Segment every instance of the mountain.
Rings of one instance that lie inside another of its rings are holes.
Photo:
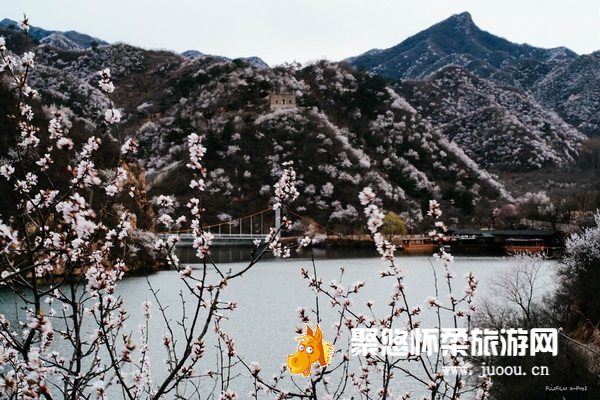
[[[250,64],[258,68],[270,68],[270,66],[263,60],[259,57],[254,56],[250,57],[246,57],[240,58],[241,60]]]
[[[554,49],[541,49],[525,44],[515,44],[505,39],[493,35],[478,28],[467,11],[453,16],[407,39],[396,46],[383,50],[372,50],[364,54],[345,60],[358,67],[363,67],[372,72],[388,78],[397,79],[422,79],[446,65],[459,65],[481,77],[489,77],[500,68],[518,64],[521,60],[528,59],[540,61],[547,61],[576,58],[577,54],[563,47]]]
[[[230,60],[191,51],[184,55],[166,51],[150,51],[119,43],[82,50],[59,49],[46,44],[34,47],[36,66],[30,74],[31,84],[41,92],[44,106],[61,106],[72,120],[92,131],[105,129],[104,110],[112,103],[122,111],[121,135],[135,137],[139,143],[138,162],[146,169],[149,195],[176,194],[185,205],[192,175],[186,168],[186,136],[194,131],[203,135],[207,150],[203,165],[209,170],[204,198],[207,221],[217,221],[220,212],[239,217],[267,207],[271,200],[271,185],[278,179],[283,161],[294,160],[303,197],[295,210],[342,232],[361,226],[357,190],[370,185],[380,196],[383,208],[397,212],[414,227],[422,223],[429,199],[441,200],[449,222],[467,225],[487,226],[492,210],[512,198],[501,182],[484,168],[502,171],[565,170],[571,168],[584,136],[534,99],[531,93],[516,84],[545,88],[541,83],[561,64],[565,74],[576,70],[578,58],[543,61],[524,59],[513,65],[517,72],[529,60],[527,73],[509,74],[509,69],[495,69],[494,77],[501,71],[514,78],[514,85],[479,77],[465,67],[444,66],[424,79],[406,79],[392,84],[379,76],[343,63],[318,62],[303,66],[293,64],[266,69],[241,59]],[[97,89],[98,70],[110,67],[117,88],[110,98]],[[293,106],[283,107],[269,101],[274,93],[294,96]],[[16,32],[7,39],[7,48],[18,38]]]
[[[512,86],[517,90],[526,93],[542,106],[556,112],[563,120],[589,136],[596,137],[600,135],[600,52],[580,56],[564,47],[549,49],[538,48],[525,44],[516,44],[482,30],[475,25],[470,14],[465,12],[451,17],[407,39],[394,47],[383,50],[373,50],[345,60],[355,66],[365,68],[370,72],[389,78],[399,80],[425,79],[430,75],[447,66],[460,66],[477,77],[487,79],[499,86]]]
[[[220,56],[210,55],[202,53],[196,50],[188,50],[180,54],[186,57],[193,59],[197,59],[206,57],[210,57],[221,60],[226,61],[231,61],[231,59],[226,57]],[[253,65],[258,68],[270,68],[268,64],[258,57],[243,57],[238,59]]]
[[[542,168],[554,168],[572,165],[577,158],[581,144],[587,137],[562,120],[556,113],[541,106],[528,94],[513,87],[499,84],[477,77],[462,67],[449,66],[437,71],[424,80],[406,80],[394,87],[398,92],[448,138],[454,142],[479,164],[487,168],[518,171]]]
[[[176,194],[184,205],[189,194],[189,180],[192,176],[185,166],[187,157],[186,136],[194,131],[203,134],[207,152],[203,163],[208,171],[204,201],[208,220],[217,220],[220,213],[241,216],[266,208],[272,199],[271,185],[279,179],[282,162],[293,159],[298,176],[298,186],[303,194],[302,201],[294,206],[297,212],[343,232],[363,225],[357,193],[365,186],[371,186],[381,197],[381,206],[398,213],[415,228],[423,221],[429,200],[435,197],[445,205],[447,217],[456,223],[488,219],[492,209],[511,197],[496,178],[480,167],[459,148],[443,136],[401,96],[389,88],[383,79],[341,64],[321,62],[303,67],[292,65],[273,68],[259,68],[240,59],[230,61],[208,57],[193,59],[167,51],[149,51],[122,44],[75,51],[41,46],[34,49],[36,66],[30,73],[31,84],[41,92],[43,104],[62,107],[71,120],[93,131],[105,129],[104,111],[111,102],[123,112],[122,135],[136,137],[139,143],[138,160],[147,172],[149,195]],[[98,69],[110,67],[117,88],[110,98],[97,89]],[[289,93],[295,97],[297,106],[288,108],[272,107],[269,100],[272,93]]]
[[[534,83],[529,89],[533,97],[543,105],[555,110],[566,121],[576,127],[582,132],[590,136],[600,137],[600,50],[588,55],[582,55],[571,61],[558,64],[545,76]]]
[[[515,65],[504,67],[491,75],[490,79],[496,82],[506,84],[527,92],[543,106],[555,111],[567,122],[589,136],[596,137],[600,136],[600,50],[591,54],[582,55],[572,59],[564,59],[557,62],[544,62],[530,59],[524,60]]]
[[[108,43],[100,39],[74,31],[60,32],[62,31],[50,31],[37,27],[32,26],[29,32],[30,35],[41,43],[50,45],[57,48],[73,50],[79,50],[88,48],[99,45],[107,45]],[[5,18],[0,23],[0,28],[16,29],[18,22]]]
[[[196,50],[188,50],[181,53],[184,56],[192,59],[196,59],[206,57],[209,55],[200,52]]]
[[[81,50],[102,45],[108,45],[109,43],[100,39],[74,31],[60,32],[62,31],[49,31],[38,27],[32,26],[29,32],[30,36],[42,44],[46,44],[58,49],[73,50]],[[208,57],[230,61],[232,59],[225,57],[205,54],[195,50],[189,50],[182,53],[182,55],[193,59],[197,58]],[[253,56],[240,59],[260,68],[269,68],[269,65],[259,57]],[[17,27],[19,22],[6,18],[0,21],[0,29],[21,30]]]

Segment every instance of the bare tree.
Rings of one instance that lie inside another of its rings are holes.
[[[508,322],[520,321],[528,326],[534,326],[538,318],[538,312],[544,291],[541,285],[548,286],[548,279],[544,279],[544,256],[537,253],[521,253],[512,256],[508,259],[506,269],[499,271],[489,282],[491,294],[481,301],[481,311],[486,314],[485,323],[497,328],[509,326]]]

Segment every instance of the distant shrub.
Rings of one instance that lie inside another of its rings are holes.
[[[391,238],[396,235],[407,235],[407,228],[406,224],[398,215],[393,212],[388,212],[383,219],[383,225],[381,229],[382,234]]]

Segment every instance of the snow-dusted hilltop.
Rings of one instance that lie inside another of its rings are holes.
[[[482,166],[496,169],[518,171],[571,165],[577,159],[581,143],[587,138],[572,126],[564,122],[556,113],[541,106],[530,96],[522,91],[479,78],[459,66],[448,66],[431,75],[425,80],[405,81],[395,86],[419,112],[426,116],[430,123],[440,129],[446,137],[464,149],[466,153]]]
[[[50,31],[37,27],[31,27],[29,34],[41,43],[50,45],[57,48],[72,50],[80,50],[99,45],[107,45],[108,43],[100,39],[74,31],[61,32],[59,31]],[[5,18],[0,23],[0,28],[16,29],[18,22]]]
[[[488,77],[500,69],[510,66],[518,65],[522,60],[553,61],[563,59],[574,59],[577,54],[565,48],[543,49],[524,44],[516,44],[482,30],[476,26],[468,12],[464,12],[453,16],[405,40],[392,48],[373,51],[348,59],[353,65],[366,67],[369,71],[389,78],[400,79],[420,79],[447,65],[459,65],[481,77]]]
[[[424,79],[446,66],[459,66],[477,77],[486,79],[501,85],[509,85],[528,94],[532,99],[544,107],[555,111],[565,121],[589,136],[600,136],[600,56],[599,52],[579,56],[572,51],[563,47],[548,49],[537,48],[526,44],[516,44],[482,30],[475,25],[469,13],[462,13],[449,18],[407,39],[394,47],[383,50],[373,50],[345,60],[355,66],[365,67],[370,72],[392,79],[411,80]]]

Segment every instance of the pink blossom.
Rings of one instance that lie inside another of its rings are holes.
[[[172,225],[174,221],[172,217],[170,215],[166,214],[162,214],[159,218],[159,222],[163,224],[164,226],[168,228]]]
[[[103,400],[108,399],[106,392],[106,382],[102,380],[99,380],[95,382],[92,386],[94,393],[97,399],[99,399]]]
[[[185,267],[186,268],[180,271],[180,276],[183,278],[187,278],[191,277],[192,273],[192,269],[189,265]]]
[[[439,307],[442,305],[436,297],[430,296],[426,299],[430,307]]]
[[[209,248],[214,238],[213,233],[203,231],[198,234],[193,243],[193,247],[197,249],[196,255],[200,258],[205,258],[203,257],[210,254]]]
[[[192,179],[189,184],[190,188],[197,188],[202,191],[204,191],[205,187],[205,183],[203,179],[200,179],[196,180]]]
[[[300,246],[305,247],[309,246],[312,242],[312,239],[310,237],[306,236],[299,241]]]
[[[23,84],[21,90],[23,94],[27,97],[35,99],[39,97],[39,93],[37,90],[33,89],[29,86],[27,84]]]
[[[256,362],[252,362],[250,365],[250,371],[252,375],[252,376],[256,376],[260,373],[261,369],[260,365]]]
[[[435,200],[430,200],[429,203],[429,210],[427,214],[428,215],[437,218],[441,217],[442,213],[442,212],[440,208],[440,204]]]
[[[206,152],[206,148],[201,144],[202,136],[197,135],[196,133],[191,133],[193,134],[188,135],[188,142],[190,158],[190,163],[186,164],[188,168],[202,171],[202,165],[199,163]]]
[[[36,164],[40,166],[42,171],[47,170],[49,167],[53,162],[53,161],[50,154],[46,153],[45,155],[36,162]]]
[[[84,186],[97,186],[102,183],[100,179],[97,175],[97,171],[95,169],[94,163],[90,161],[86,160],[82,160],[78,165],[75,172],[75,178],[71,181],[74,183],[83,183]]]
[[[233,391],[231,389],[227,389],[227,391],[223,392],[220,397],[219,400],[237,400],[238,398],[237,394]]]
[[[296,199],[299,195],[299,193],[295,186],[296,174],[293,168],[293,161],[281,163],[286,168],[282,176],[278,182],[274,185],[275,193],[278,199],[275,204],[281,203],[281,201],[289,199],[292,201]]]
[[[13,56],[9,55],[4,55],[3,58],[2,63],[0,63],[0,72],[9,71],[13,71],[15,64],[15,60]]]
[[[71,149],[73,148],[73,142],[71,139],[63,137],[61,137],[57,142],[57,147],[60,149],[66,148],[70,150]]]
[[[376,205],[370,204],[364,211],[366,216],[369,218],[367,224],[369,230],[374,234],[378,231],[379,227],[383,226],[383,221],[384,215]]]
[[[20,109],[21,115],[25,116],[25,118],[29,121],[31,121],[33,118],[33,111],[31,106],[27,104],[22,103],[18,106],[20,106]]]
[[[70,225],[72,229],[76,232],[77,236],[84,239],[88,238],[95,230],[97,226],[94,222],[88,219],[90,217],[95,217],[94,211],[86,209],[86,202],[77,192],[67,200],[61,202],[56,205],[56,210],[61,213],[66,223]]]
[[[0,254],[6,252],[9,246],[18,244],[18,237],[16,232],[12,231],[10,227],[6,225],[0,219]]]
[[[269,242],[269,247],[272,251],[274,256],[278,257],[282,255],[282,247],[281,243],[279,243],[278,239],[280,238],[276,237],[275,240],[270,243]]]

